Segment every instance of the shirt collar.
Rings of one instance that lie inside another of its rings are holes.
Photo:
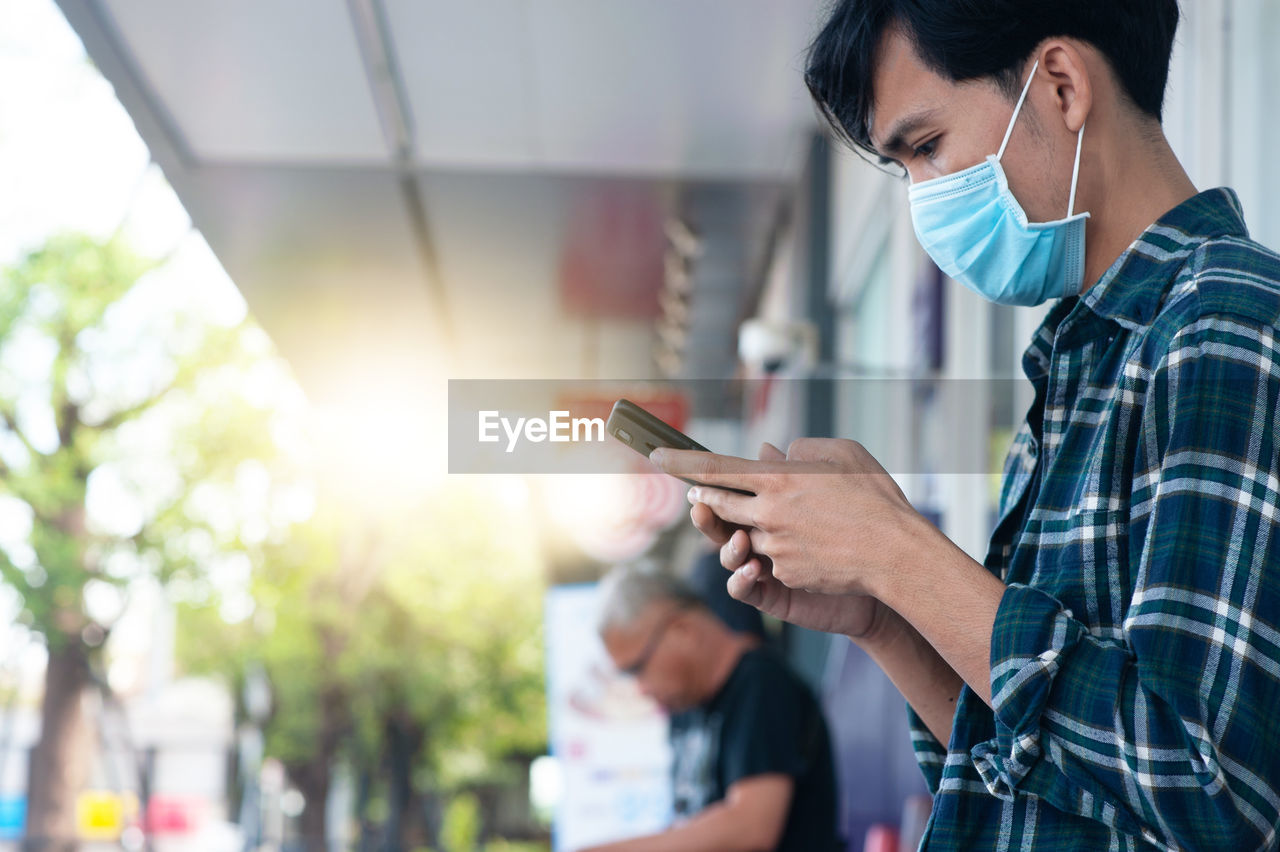
[[[1022,368],[1026,377],[1034,382],[1045,377],[1049,372],[1053,348],[1057,330],[1064,319],[1080,301],[1078,297],[1070,297],[1061,300],[1052,306],[1037,329],[1022,358]]]
[[[1206,240],[1221,236],[1248,237],[1239,200],[1234,191],[1228,188],[1216,188],[1199,193],[1170,210],[1144,231],[1083,296],[1063,299],[1052,306],[1023,355],[1023,372],[1034,381],[1047,375],[1058,332],[1088,335],[1087,326],[1108,326],[1107,320],[1130,330],[1137,330],[1150,324],[1158,312],[1186,258]]]
[[[1204,242],[1215,237],[1232,236],[1247,238],[1248,234],[1239,200],[1234,191],[1228,188],[1215,188],[1199,193],[1170,210],[1145,230],[1080,299],[1080,305],[1098,315],[1131,330],[1147,326],[1155,318],[1184,262]]]

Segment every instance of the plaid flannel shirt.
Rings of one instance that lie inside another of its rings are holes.
[[[1235,194],[1218,188],[1189,199],[1153,224],[1084,296],[1063,300],[1050,311],[1022,360],[1036,398],[1007,458],[1000,513],[985,565],[1008,584],[995,621],[991,650],[993,711],[965,687],[947,749],[911,714],[915,752],[936,800],[922,850],[1213,850],[1217,852],[1275,849],[1280,821],[1280,279],[1280,257],[1249,241]]]

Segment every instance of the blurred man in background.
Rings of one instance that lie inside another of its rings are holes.
[[[812,692],[757,637],[732,631],[702,603],[695,591],[671,575],[636,567],[618,568],[603,581],[599,631],[609,655],[619,670],[636,677],[642,691],[671,713],[675,825],[662,833],[595,847],[587,852],[704,852],[712,849],[727,852],[826,852],[837,849],[835,784],[827,727]]]

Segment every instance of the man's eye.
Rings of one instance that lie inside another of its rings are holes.
[[[936,151],[937,139],[932,139],[915,147],[914,152],[916,155],[927,159],[932,158]]]

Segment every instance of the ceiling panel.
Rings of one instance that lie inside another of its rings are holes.
[[[536,165],[536,149],[532,135],[534,102],[527,1],[523,0],[387,0],[385,6],[397,61],[405,87],[416,138],[416,154],[425,164],[508,168]]]
[[[801,78],[801,58],[815,12],[813,0],[648,0],[642,3],[602,3],[597,0],[530,0],[537,128],[544,166],[555,168],[591,168],[599,171],[707,176],[775,178],[798,167],[814,118]]]
[[[399,352],[414,363],[430,358],[440,337],[439,320],[430,302],[427,273],[423,270],[404,210],[400,185],[393,174],[376,170],[232,166],[204,167],[183,179],[184,198],[226,270],[245,295],[254,314],[294,364],[308,387],[319,387],[345,363],[367,367],[381,355]]]
[[[364,162],[386,160],[388,155],[346,4],[340,0],[222,0],[196,3],[167,0],[101,0],[127,50],[196,158],[215,161]]]
[[[392,48],[415,135],[415,155],[422,166],[701,178],[778,179],[795,173],[815,119],[801,80],[802,53],[817,16],[818,0],[644,0],[640,2],[568,0],[383,0]],[[386,161],[389,157],[346,3],[341,0],[222,0],[216,3],[174,3],[169,0],[93,0],[103,11],[161,109],[171,118],[187,148],[201,161],[359,164]]]
[[[800,78],[800,56],[813,27],[814,0],[648,0],[626,3],[591,0],[475,0],[463,4],[441,0],[385,0],[389,25],[417,136],[416,154],[424,166],[695,177],[775,178],[798,163],[804,137],[813,125],[813,112]]]
[[[421,169],[413,173],[440,279],[425,270],[401,172],[390,168],[343,0],[226,0],[216,3],[174,3],[167,0],[59,0],[118,93],[188,209],[254,311],[313,393],[343,372],[385,375],[402,364],[464,376],[568,377],[643,375],[653,370],[651,321],[584,319],[563,309],[558,282],[563,248],[581,235],[580,201],[608,185],[649,187],[671,213],[681,215],[706,241],[694,274],[688,366],[690,374],[724,377],[732,372],[735,322],[757,272],[765,235],[799,170],[788,158],[814,120],[798,71],[814,0],[385,0],[388,24],[417,134]],[[167,147],[164,123],[172,117],[198,157],[192,163]],[[439,330],[452,325],[452,347]],[[444,312],[431,296],[443,290]]]

